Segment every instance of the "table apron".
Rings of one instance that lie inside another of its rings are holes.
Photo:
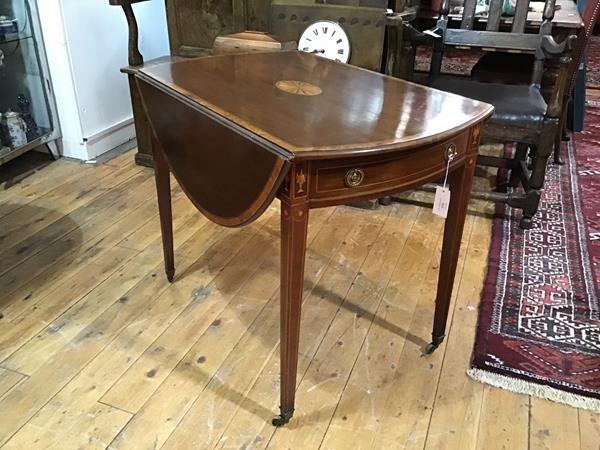
[[[307,163],[306,173],[308,174],[308,201],[311,208],[331,206],[345,203],[351,200],[359,200],[379,197],[408,190],[430,182],[443,181],[446,172],[448,151],[455,153],[449,167],[449,174],[464,165],[469,149],[469,129],[460,134],[437,144],[432,144],[407,152],[392,154],[337,159],[333,160],[315,160]]]

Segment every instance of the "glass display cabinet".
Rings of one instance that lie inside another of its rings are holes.
[[[44,146],[54,158],[58,155],[56,140],[60,135],[55,102],[52,91],[36,0],[0,0],[0,165],[30,150]]]

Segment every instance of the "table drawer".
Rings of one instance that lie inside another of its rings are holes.
[[[454,154],[451,165],[452,167],[462,162],[468,147],[468,133],[466,132],[442,143],[423,147],[412,151],[334,161],[326,160],[313,162],[311,170],[311,193],[310,198],[317,204],[340,197],[358,197],[396,189],[400,190],[411,185],[421,184],[444,175],[446,167],[447,155]]]

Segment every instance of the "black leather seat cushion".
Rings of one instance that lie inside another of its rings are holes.
[[[431,87],[491,104],[496,108],[491,120],[496,123],[511,126],[538,125],[543,121],[547,106],[538,88],[527,85],[510,85],[479,82],[464,78],[454,77],[439,77]]]

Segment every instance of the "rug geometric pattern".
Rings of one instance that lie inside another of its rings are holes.
[[[598,293],[600,285],[600,119],[600,106],[590,102],[587,109],[585,132],[577,134],[565,148],[567,162],[564,166],[549,165],[539,211],[532,230],[521,230],[518,226],[520,211],[502,208],[494,220],[489,269],[482,298],[473,363],[473,368],[544,385],[586,397],[600,399],[600,306]]]

